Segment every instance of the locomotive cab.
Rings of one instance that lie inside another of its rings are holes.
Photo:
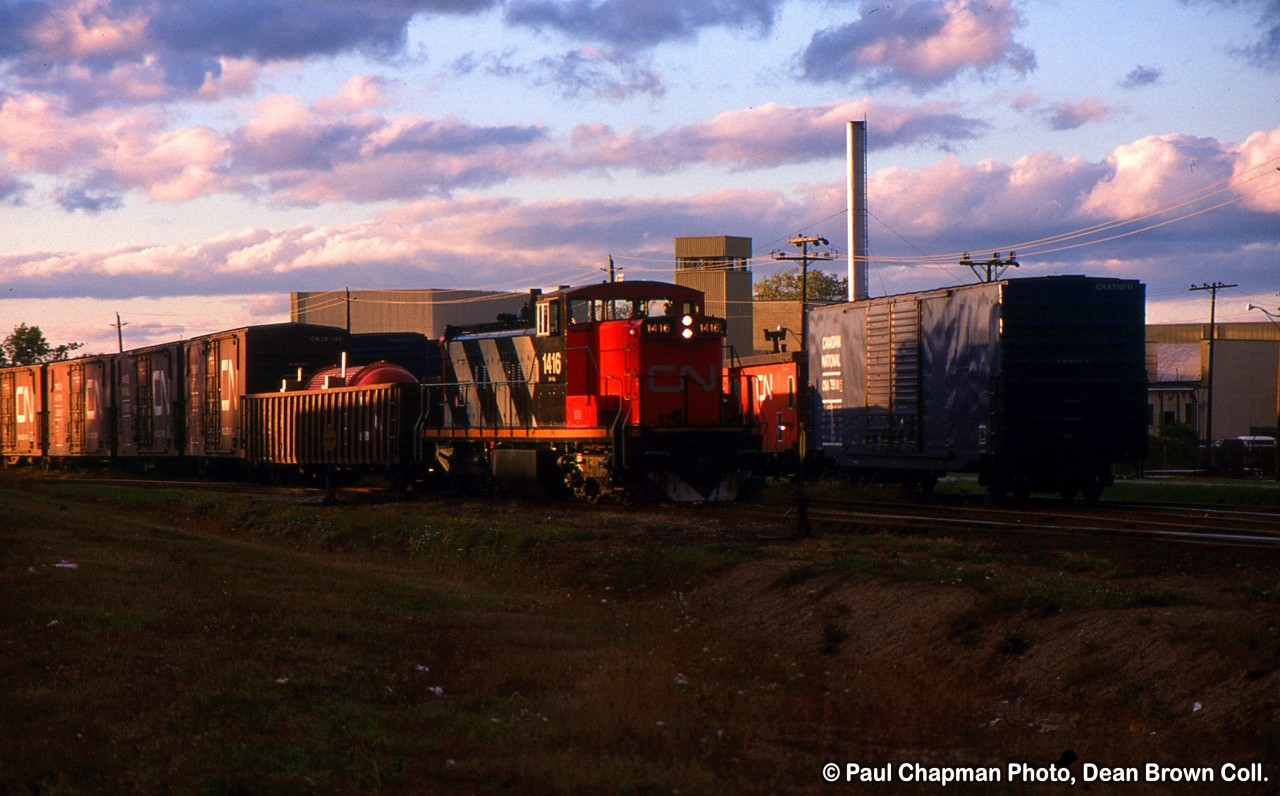
[[[541,355],[541,376],[550,380],[565,375],[565,425],[572,429],[598,426],[662,428],[717,425],[722,422],[722,384],[720,376],[726,322],[704,315],[701,292],[680,286],[655,282],[613,282],[560,291],[539,297],[536,314],[538,338],[563,340],[562,351],[546,346]]]

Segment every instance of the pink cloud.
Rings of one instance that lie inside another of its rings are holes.
[[[566,167],[573,169],[627,167],[662,174],[692,163],[717,163],[745,169],[767,168],[790,163],[842,158],[844,154],[844,128],[846,121],[867,118],[875,119],[874,147],[935,145],[943,148],[975,137],[987,126],[979,120],[961,115],[955,103],[934,102],[911,108],[880,104],[869,98],[810,106],[798,106],[769,103],[750,109],[724,112],[702,122],[657,133],[641,129],[621,133],[602,123],[578,126],[571,132]]]
[[[1240,148],[1234,167],[1233,176],[1245,184],[1240,187],[1241,192],[1248,195],[1241,204],[1245,207],[1267,213],[1280,213],[1280,170],[1280,128],[1269,131],[1259,131],[1251,134]]]
[[[969,70],[982,73],[1006,66],[1023,75],[1035,68],[1035,54],[1014,40],[1014,33],[1023,23],[1009,0],[979,3],[968,0],[950,0],[944,3],[911,2],[891,5],[863,2],[860,20],[816,33],[801,58],[803,75],[812,80],[842,80],[861,77],[872,85],[898,84],[921,91],[941,85]]]
[[[1052,104],[1044,112],[1052,130],[1069,130],[1078,128],[1086,124],[1104,121],[1113,115],[1113,110],[1101,100],[1093,98],[1074,101],[1065,101]]]
[[[1121,218],[1153,212],[1183,197],[1203,190],[1231,176],[1236,155],[1216,139],[1200,138],[1179,134],[1150,136],[1116,148],[1106,162],[1110,175],[1096,185],[1079,208],[1083,215],[1098,218]]]
[[[883,105],[866,98],[811,106],[771,104],[721,114],[702,122],[658,132],[642,129],[619,131],[603,124],[577,126],[566,138],[553,139],[546,128],[534,125],[478,126],[455,117],[387,116],[378,111],[386,104],[384,80],[361,74],[348,80],[337,94],[306,104],[295,96],[273,95],[258,101],[252,117],[238,129],[224,132],[207,127],[167,128],[168,119],[158,111],[99,109],[78,113],[62,102],[32,94],[9,97],[1,108],[8,124],[0,131],[0,151],[16,169],[46,174],[98,193],[137,190],[158,201],[177,202],[220,193],[266,194],[282,205],[312,205],[335,201],[370,202],[413,199],[493,186],[525,175],[605,172],[623,168],[664,174],[697,162],[747,170],[842,157],[844,121],[868,116],[876,119],[875,147],[933,145],[945,149],[983,133],[987,124],[961,114],[953,103],[934,102],[911,108]],[[230,68],[222,73],[229,91],[237,78]],[[119,197],[102,207],[119,207],[123,202]],[[130,76],[115,74],[104,78],[128,80]],[[257,72],[243,69],[247,81]],[[207,82],[210,93],[222,89]]]
[[[106,115],[80,119],[73,118],[59,111],[52,100],[38,95],[28,94],[8,97],[0,104],[0,115],[6,122],[0,126],[0,149],[9,165],[25,171],[52,174],[62,173],[68,166],[80,166],[101,147],[102,137],[100,125],[111,120]]]
[[[164,118],[156,113],[140,111],[122,114],[101,110],[86,114],[71,114],[47,99],[32,94],[8,98],[0,108],[7,123],[0,128],[0,147],[7,162],[26,171],[91,182],[100,189],[138,189],[161,201],[180,201],[231,189],[235,183],[223,173],[228,146],[212,129],[201,127],[164,130]]]
[[[146,34],[147,17],[137,13],[113,18],[108,11],[109,3],[102,0],[79,0],[59,7],[50,5],[48,13],[37,23],[29,34],[29,39],[48,59],[69,60],[117,56],[133,51]]]
[[[387,105],[388,101],[384,95],[387,81],[376,76],[368,75],[356,75],[346,79],[336,96],[320,98],[313,106],[317,113],[333,116],[347,115]]]

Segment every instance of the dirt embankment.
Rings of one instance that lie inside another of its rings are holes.
[[[707,511],[642,510],[580,511],[539,504],[441,500],[329,506],[263,497],[0,480],[0,510],[23,519],[0,530],[0,698],[0,793],[205,792],[441,793],[811,793],[825,787],[824,765],[971,767],[1064,763],[1081,779],[1087,767],[1260,765],[1273,782],[1213,785],[1224,793],[1272,793],[1280,774],[1280,556],[1223,548],[1157,546],[1147,542],[856,534],[779,542],[777,527]],[[1094,792],[1204,793],[1204,787],[1173,783],[1116,786],[1080,780]],[[1005,792],[1063,792],[1048,786],[1005,783]],[[937,791],[896,781],[878,792]]]

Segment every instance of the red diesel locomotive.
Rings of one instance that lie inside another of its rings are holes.
[[[536,481],[590,499],[616,491],[654,492],[674,501],[719,500],[735,497],[758,449],[758,439],[744,423],[737,402],[727,394],[722,374],[725,321],[704,314],[702,292],[658,281],[604,283],[532,296],[532,321],[448,330],[442,342],[445,368],[442,383],[427,388],[421,423],[425,460],[456,478],[492,478],[500,482]]]

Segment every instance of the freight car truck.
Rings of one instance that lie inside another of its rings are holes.
[[[807,343],[815,447],[823,462],[841,470],[922,485],[927,490],[947,471],[975,471],[993,496],[1051,490],[1070,500],[1079,492],[1092,501],[1113,481],[1113,464],[1139,462],[1147,453],[1144,290],[1139,281],[1075,276],[1015,279],[878,298],[818,308],[812,312]]]

